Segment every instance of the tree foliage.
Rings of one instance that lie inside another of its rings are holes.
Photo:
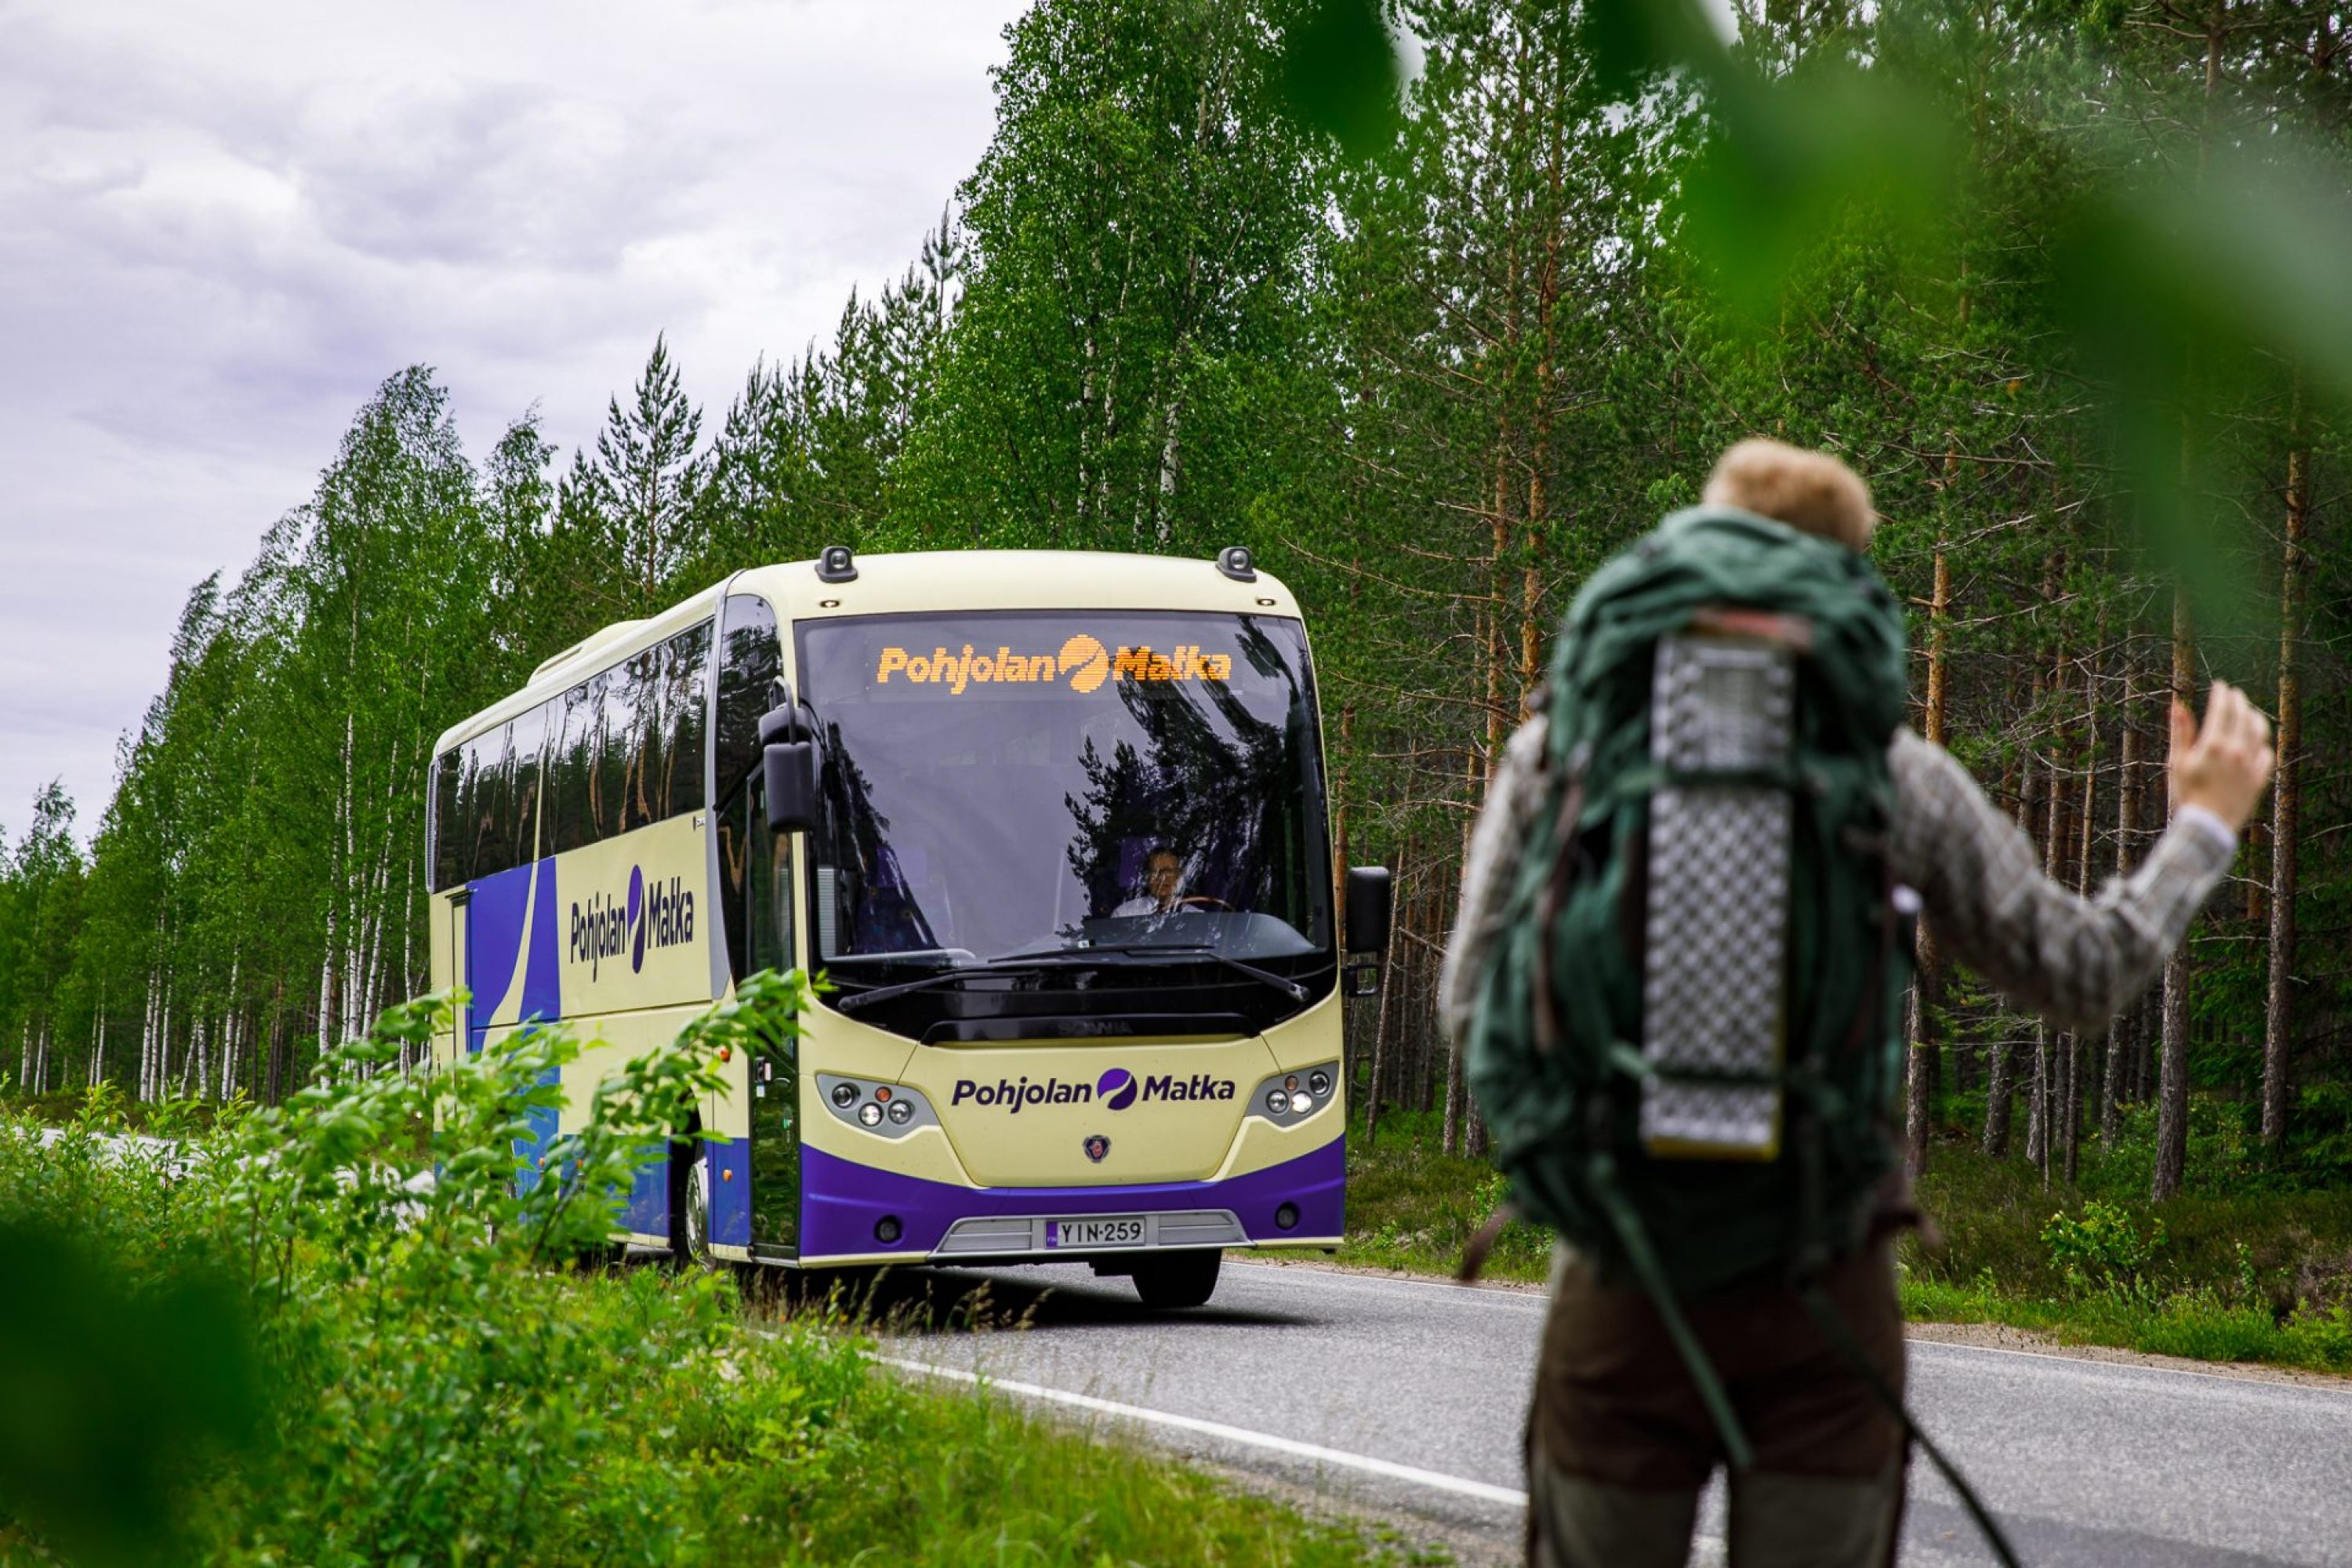
[[[830,340],[754,365],[708,439],[665,343],[561,475],[531,415],[473,468],[429,371],[403,371],[361,410],[312,497],[275,525],[246,574],[192,594],[165,689],[133,735],[86,857],[50,803],[7,860],[0,1015],[31,1079],[282,1095],[311,1052],[422,984],[421,781],[431,736],[577,638],[756,563],[858,549],[1036,546],[1201,553],[1244,542],[1309,605],[1344,854],[1398,868],[1401,914],[1385,994],[1350,1017],[1360,1099],[1434,1110],[1474,1148],[1478,1133],[1437,1040],[1431,995],[1466,827],[1568,595],[1596,563],[1695,490],[1722,445],[1759,431],[1841,452],[1867,478],[1885,519],[1873,553],[1914,611],[1916,715],[2034,836],[2053,873],[2088,888],[2137,858],[2162,821],[2162,712],[2170,690],[2221,675],[2301,715],[2278,795],[2170,986],[2176,1007],[2135,1006],[2101,1039],[2045,1038],[1930,959],[1916,1022],[1923,1113],[2066,1170],[2084,1132],[2113,1131],[2123,1107],[2198,1089],[2257,1115],[2285,1167],[2344,1147],[2352,873],[2339,520],[2347,493],[2345,319],[2332,300],[2352,205],[2352,45],[2340,10],[2306,0],[2052,0],[1745,8],[1727,44],[1677,3],[1426,0],[1046,0],[1010,27],[993,141],[901,277],[847,301]],[[1413,40],[1420,71],[1402,86],[1366,26]]]

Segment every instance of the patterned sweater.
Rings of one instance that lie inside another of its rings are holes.
[[[2088,900],[2046,877],[2031,838],[1991,803],[1955,758],[1906,729],[1890,743],[1889,763],[1897,802],[1892,856],[1895,879],[1916,892],[1941,951],[1970,967],[2018,1005],[2065,1029],[2100,1029],[2149,984],[2231,861],[2236,836],[2216,816],[2194,806],[2181,809],[2137,872],[2110,881]],[[1520,728],[1508,744],[1469,846],[1459,919],[1446,952],[1440,981],[1439,1013],[1451,1040],[1464,1041],[1486,956],[1500,926],[1512,877],[1544,792],[1541,777],[1546,721],[1538,714]]]

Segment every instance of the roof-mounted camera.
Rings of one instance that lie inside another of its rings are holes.
[[[836,544],[824,547],[820,552],[816,564],[816,574],[821,581],[829,584],[845,584],[856,580],[859,574],[851,548],[847,545]]]

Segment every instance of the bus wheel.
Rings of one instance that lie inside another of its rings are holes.
[[[1177,1251],[1136,1258],[1132,1281],[1144,1306],[1160,1310],[1194,1308],[1207,1303],[1214,1290],[1219,1276],[1223,1254],[1218,1249]]]
[[[696,1141],[673,1152],[669,1176],[671,1258],[676,1267],[713,1268],[709,1232],[709,1165],[704,1143]]]

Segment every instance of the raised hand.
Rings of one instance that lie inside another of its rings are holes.
[[[2176,699],[2171,709],[2171,742],[2168,773],[2173,810],[2192,804],[2211,812],[2234,831],[2243,829],[2270,779],[2275,762],[2270,721],[2235,688],[2217,679],[2211,687],[2201,728],[2187,704]]]

